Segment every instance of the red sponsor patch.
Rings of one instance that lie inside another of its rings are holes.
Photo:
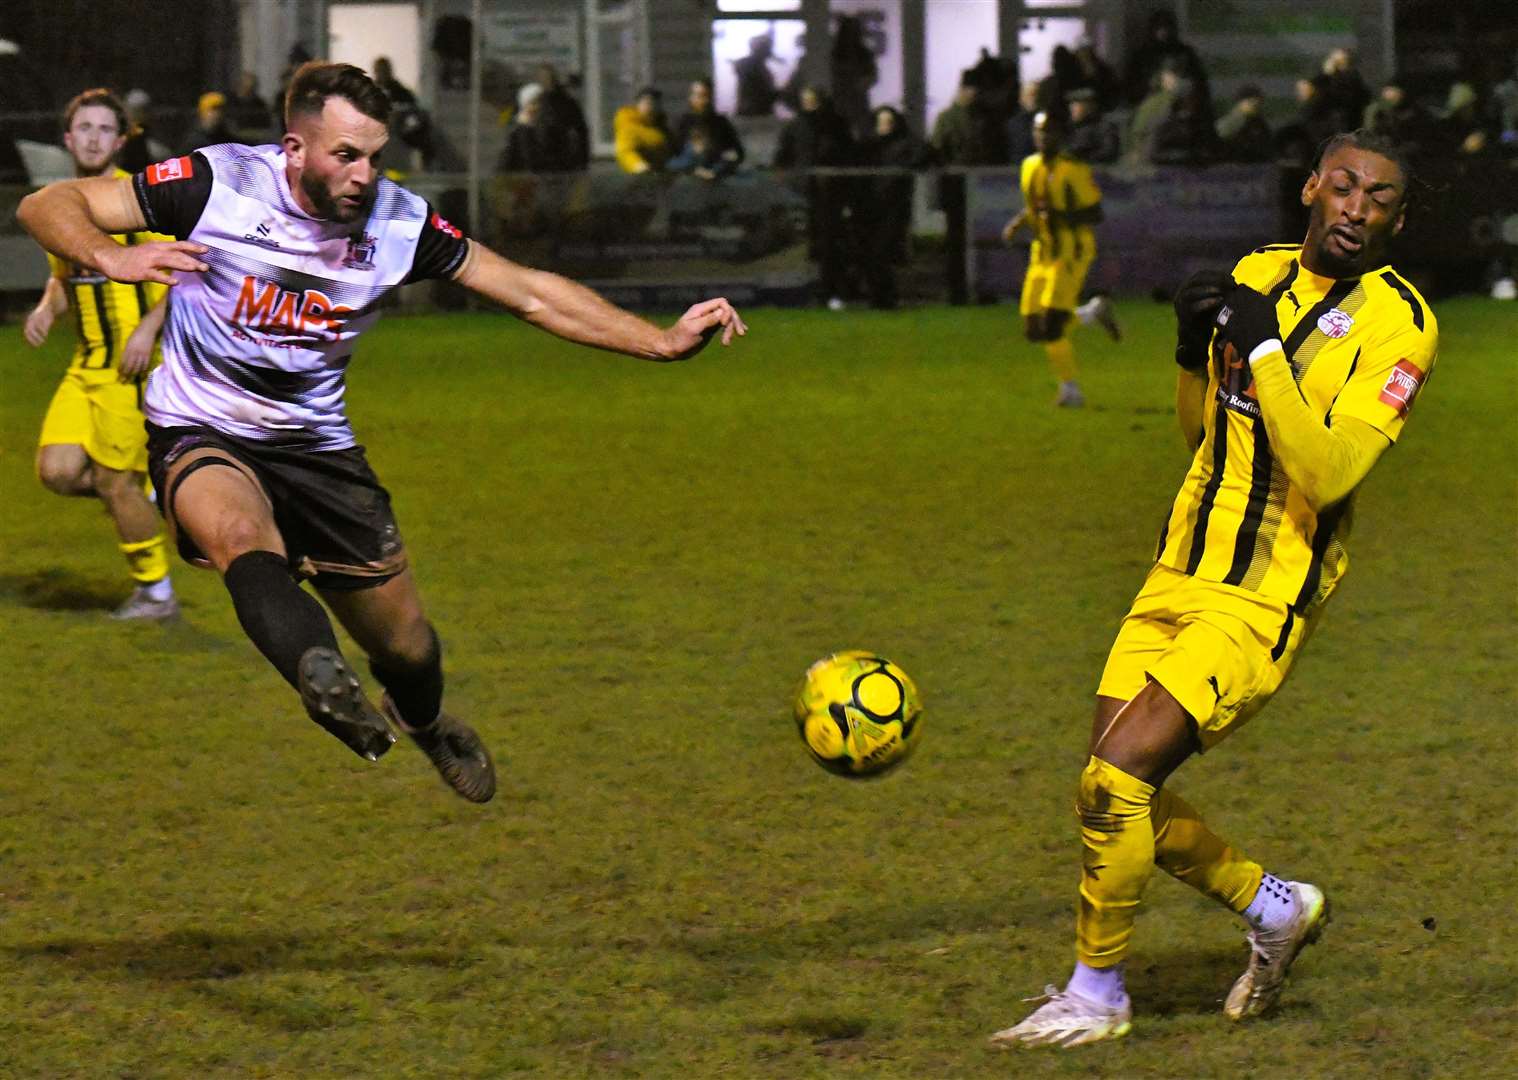
[[[1425,373],[1407,359],[1401,359],[1392,369],[1379,395],[1379,401],[1396,410],[1399,416],[1405,415],[1421,385]]]
[[[456,239],[462,239],[462,234],[460,230],[444,219],[435,210],[431,217],[431,225],[436,229]]]
[[[145,172],[148,185],[155,185],[159,183],[190,178],[193,174],[193,164],[191,156],[183,156],[150,165]]]

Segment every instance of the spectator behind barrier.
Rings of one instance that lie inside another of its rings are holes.
[[[1018,106],[1009,117],[1006,126],[1006,137],[1009,162],[1019,162],[1034,152],[1032,132],[1032,121],[1037,112],[1036,102],[1039,87],[1037,83],[1030,81],[1022,84],[1019,94]]]
[[[1324,60],[1320,74],[1313,79],[1319,101],[1318,106],[1328,118],[1325,123],[1334,133],[1354,130],[1360,123],[1371,100],[1371,94],[1358,70],[1355,53],[1350,48],[1340,47],[1332,50]]]
[[[226,96],[220,92],[212,91],[201,94],[197,104],[197,124],[187,135],[181,145],[182,152],[187,153],[207,146],[240,141],[237,136],[227,124],[225,118]]]
[[[117,165],[127,172],[134,173],[144,170],[150,164],[167,159],[171,154],[169,147],[151,135],[149,111],[152,100],[146,91],[134,88],[125,95],[123,102],[129,125],[126,141],[117,156]]]
[[[1182,79],[1178,85],[1169,110],[1154,132],[1150,159],[1154,164],[1177,165],[1207,164],[1217,158],[1217,137],[1210,102],[1202,85],[1190,79]]]
[[[1293,120],[1279,129],[1276,134],[1277,160],[1292,169],[1309,169],[1316,157],[1317,148],[1326,139],[1339,131],[1315,82],[1306,78],[1297,80],[1295,87],[1298,109]]]
[[[551,159],[543,132],[542,111],[543,88],[535,83],[527,83],[520,88],[517,95],[517,107],[507,131],[506,140],[497,164],[497,171],[504,173],[535,173],[561,171]]]
[[[837,176],[809,176],[804,183],[808,198],[808,256],[819,264],[819,289],[829,308],[842,309],[846,292],[847,240],[845,217],[848,204],[849,178]],[[848,126],[833,110],[824,93],[815,86],[805,86],[800,95],[801,111],[781,128],[774,165],[778,169],[801,169],[852,165],[854,148]]]
[[[654,87],[645,87],[638,94],[633,104],[621,107],[614,116],[614,136],[616,161],[624,172],[636,174],[662,170],[671,155],[670,141],[661,105],[662,93]]]
[[[240,75],[234,91],[228,98],[226,105],[226,114],[231,127],[249,141],[268,142],[272,133],[273,118],[268,105],[259,94],[256,73],[245,71]]]
[[[978,87],[967,71],[951,105],[938,116],[934,123],[931,141],[941,163],[952,166],[1007,164],[1006,126],[996,114],[978,103]],[[946,173],[940,176],[938,188],[939,204],[946,214],[945,279],[950,304],[965,304],[969,300],[965,266],[965,242],[967,223],[966,181],[964,174]]]
[[[1234,104],[1228,112],[1217,120],[1215,127],[1219,142],[1219,152],[1222,161],[1248,163],[1261,163],[1275,160],[1275,140],[1270,125],[1262,114],[1263,94],[1259,87],[1245,84],[1236,92]]]
[[[721,171],[724,176],[735,170],[744,161],[745,153],[741,140],[731,121],[713,108],[713,91],[711,79],[699,78],[691,83],[687,102],[690,109],[681,119],[676,129],[673,143],[678,157],[685,158],[690,150],[691,132],[698,127],[704,128],[706,145],[702,153],[714,150],[724,166]],[[691,171],[696,167],[687,165],[682,171]],[[678,168],[671,162],[671,170]]]
[[[1381,87],[1378,97],[1366,107],[1362,122],[1364,128],[1402,144],[1410,153],[1419,154],[1427,150],[1434,142],[1434,117],[1406,92],[1405,81],[1401,75],[1394,75]]]
[[[1090,163],[1105,164],[1115,162],[1121,154],[1121,133],[1117,124],[1110,117],[1103,115],[1097,93],[1092,87],[1081,86],[1070,92],[1067,102],[1068,130],[1063,148],[1065,153]]]
[[[1156,84],[1149,94],[1142,99],[1130,118],[1127,138],[1124,149],[1123,160],[1130,164],[1146,163],[1152,160],[1156,133],[1168,116],[1186,81],[1183,61],[1176,60],[1164,64],[1157,77]]]
[[[699,119],[688,128],[681,152],[668,161],[666,168],[669,172],[688,174],[707,181],[714,181],[730,175],[736,170],[736,162],[722,151],[713,127],[706,119]]]
[[[1161,73],[1167,66],[1179,76],[1200,84],[1204,95],[1209,93],[1206,72],[1196,51],[1180,40],[1176,17],[1171,10],[1157,10],[1150,15],[1145,39],[1129,56],[1125,78],[1128,102],[1136,106],[1156,89]]]
[[[1074,57],[1080,69],[1075,78],[1075,89],[1085,88],[1094,92],[1100,113],[1106,114],[1118,106],[1121,100],[1121,83],[1114,69],[1097,53],[1094,41],[1088,36],[1080,39],[1074,51]]]
[[[851,133],[857,136],[865,133],[871,123],[870,92],[879,77],[877,59],[865,39],[863,23],[857,16],[843,15],[838,18],[833,38],[830,60],[830,67],[833,108],[850,125]]]
[[[551,159],[562,163],[565,170],[582,170],[588,167],[590,156],[588,126],[580,105],[561,80],[555,67],[550,64],[541,64],[537,70],[536,82],[542,89],[540,128]]]
[[[391,106],[389,127],[401,143],[420,153],[424,167],[432,163],[434,152],[430,119],[422,109],[414,93],[396,78],[389,57],[380,56],[374,60],[372,68],[373,80],[389,99]]]
[[[1467,82],[1456,82],[1450,88],[1443,116],[1434,129],[1436,148],[1443,152],[1464,157],[1484,156],[1490,151],[1492,141],[1482,121],[1482,112],[1479,97],[1474,86]]]
[[[857,190],[858,213],[853,217],[858,239],[855,248],[861,261],[871,306],[882,309],[896,308],[898,301],[896,266],[906,260],[912,215],[914,177],[900,175],[879,175],[867,178]],[[859,145],[858,160],[860,165],[897,169],[919,169],[933,164],[933,150],[912,132],[899,112],[888,105],[875,108],[873,133]]]

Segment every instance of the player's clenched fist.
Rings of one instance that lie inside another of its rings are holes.
[[[1280,331],[1274,304],[1260,293],[1244,285],[1234,285],[1226,295],[1224,305],[1219,311],[1216,320],[1220,336],[1235,347],[1241,358],[1250,359],[1258,347],[1270,341],[1280,346]]]
[[[1184,282],[1174,297],[1174,305],[1177,321],[1176,363],[1189,371],[1199,371],[1206,367],[1208,358],[1207,351],[1215,321],[1229,291],[1234,288],[1234,283],[1228,274],[1221,271],[1204,269],[1196,272]]]

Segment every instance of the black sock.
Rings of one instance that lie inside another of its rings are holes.
[[[435,631],[429,626],[432,642],[428,658],[417,666],[386,666],[374,660],[370,660],[370,670],[376,680],[384,686],[401,717],[409,727],[416,728],[425,727],[433,723],[439,715],[443,694],[443,673],[441,663],[441,645]]]
[[[294,580],[285,556],[266,550],[256,550],[245,553],[232,561],[224,575],[224,583],[233,601],[237,616],[247,636],[291,685],[298,687],[300,657],[311,647],[325,646],[337,651],[338,644],[325,609]]]

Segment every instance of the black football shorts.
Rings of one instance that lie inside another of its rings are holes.
[[[321,589],[361,589],[377,586],[404,571],[408,560],[387,492],[369,466],[362,447],[331,451],[314,451],[297,447],[267,445],[235,437],[207,427],[161,427],[148,423],[149,473],[158,495],[159,508],[175,537],[181,557],[198,566],[210,565],[189,536],[176,528],[172,509],[179,484],[201,467],[232,467],[250,478],[268,497],[293,570]]]

